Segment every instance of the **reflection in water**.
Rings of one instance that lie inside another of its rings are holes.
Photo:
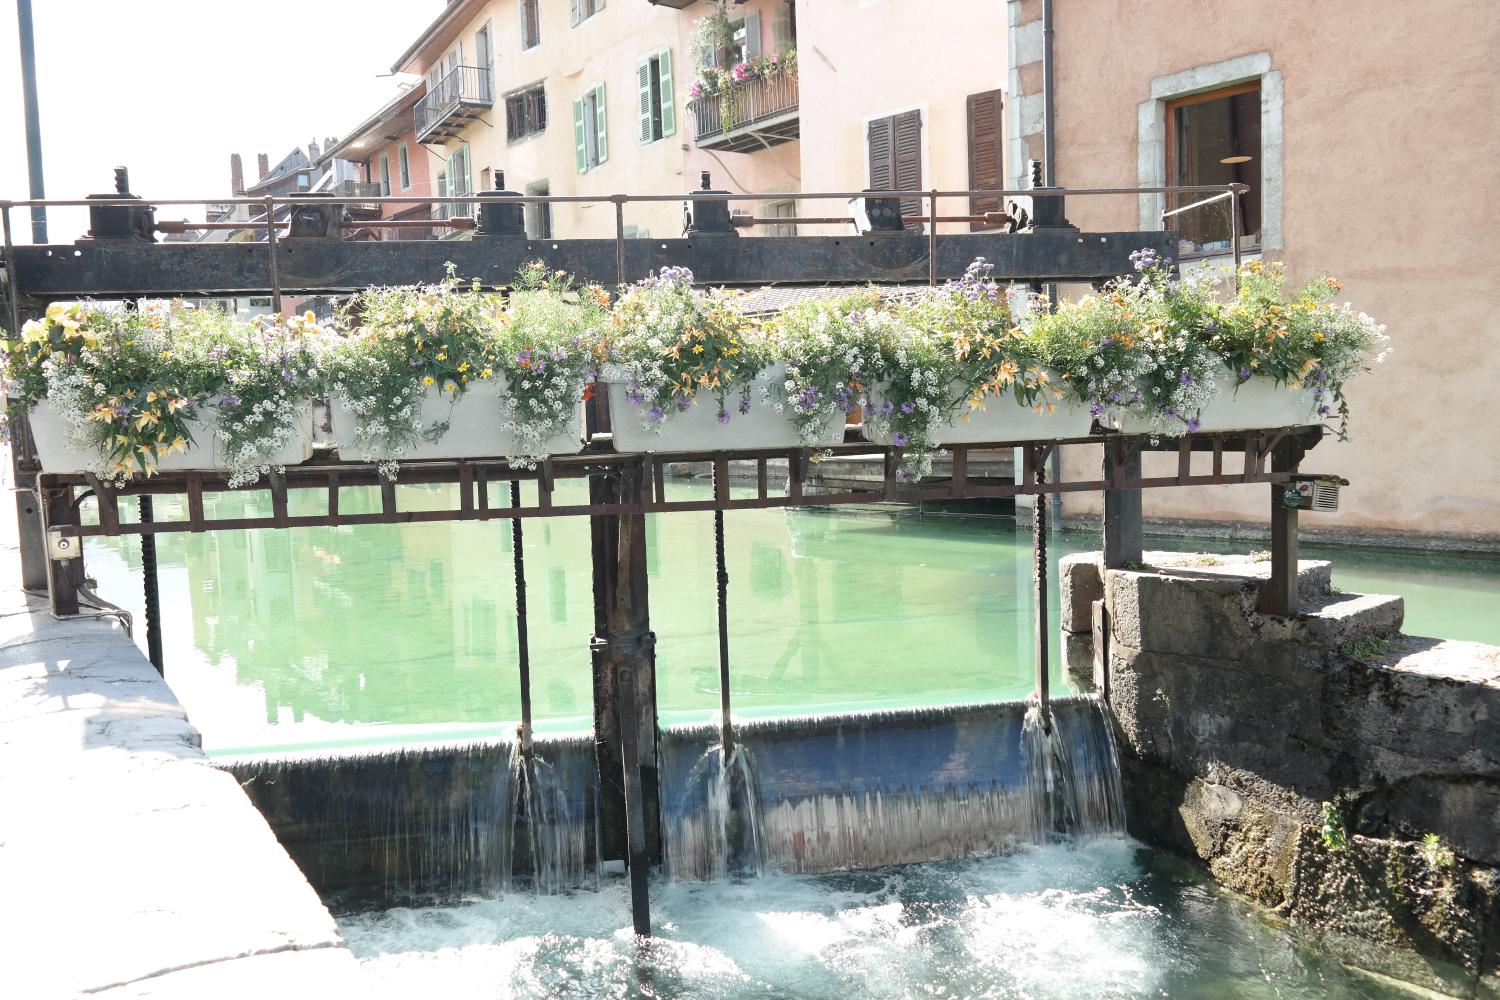
[[[158,538],[168,678],[212,749],[376,742],[442,734],[468,736],[508,733],[519,712],[510,531],[508,521],[166,534]],[[1022,698],[1032,691],[1028,538],[1004,519],[907,517],[773,510],[729,512],[726,533],[735,711],[754,716]],[[718,704],[711,514],[676,513],[649,518],[651,619],[658,636],[659,706],[665,722],[706,720]],[[587,519],[566,518],[526,524],[534,701],[540,728],[579,729],[589,726],[592,698],[587,645],[593,622]],[[1346,589],[1404,593],[1410,631],[1500,642],[1500,624],[1483,610],[1500,596],[1500,570],[1490,561],[1339,552],[1335,580]],[[139,547],[136,539],[90,540],[89,564],[105,596],[140,614]],[[258,495],[222,494],[208,499],[218,516],[264,515]],[[445,487],[399,486],[402,510],[430,509],[446,503]],[[349,513],[378,510],[378,491],[345,487],[340,508]],[[1061,535],[1048,548],[1053,556],[1094,546],[1091,534]],[[293,513],[317,513],[321,496],[292,493]],[[559,484],[559,503],[582,498],[582,483]],[[165,497],[156,503],[161,520],[184,516]],[[679,484],[673,495],[708,494],[708,486]],[[1200,540],[1182,540],[1178,548],[1202,548]]]

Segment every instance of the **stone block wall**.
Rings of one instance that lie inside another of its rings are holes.
[[[1404,608],[1400,597],[1340,594],[1332,588],[1329,563],[1305,562],[1299,567],[1303,612],[1294,618],[1264,617],[1254,607],[1270,565],[1243,558],[1147,553],[1141,569],[1101,571],[1097,555],[1067,557],[1061,571],[1064,640],[1072,679],[1104,687],[1115,714],[1133,834],[1201,858],[1220,882],[1315,932],[1356,966],[1457,995],[1500,996],[1500,648],[1400,635]],[[1095,661],[1094,602],[1106,608],[1108,656]]]

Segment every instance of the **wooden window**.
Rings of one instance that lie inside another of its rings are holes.
[[[605,5],[605,0],[570,0],[570,23],[575,26],[602,10]]]
[[[585,173],[606,161],[608,153],[606,116],[605,86],[601,82],[589,90],[580,98],[573,101],[573,109],[576,165],[578,173]]]
[[[1238,232],[1250,245],[1258,244],[1261,227],[1261,125],[1259,81],[1255,81],[1166,102],[1167,185],[1247,184],[1249,191],[1239,199]],[[1168,227],[1178,231],[1183,253],[1229,251],[1233,227],[1228,200],[1185,211],[1167,219]],[[1167,196],[1168,210],[1213,196],[1208,191]]]
[[[967,128],[970,189],[1004,189],[1002,90],[993,90],[967,96]],[[1003,210],[1001,196],[976,196],[970,198],[970,214],[975,216]],[[970,226],[971,232],[994,228],[996,224],[972,222]]]
[[[776,51],[783,52],[796,47],[796,21],[794,0],[784,0],[776,6],[773,13],[772,32],[773,43]]]
[[[522,0],[518,6],[520,17],[520,37],[522,50],[530,49],[538,45],[540,41],[540,31],[539,0]]]
[[[869,187],[874,190],[918,190],[922,187],[921,143],[921,113],[916,109],[890,116],[871,120],[868,124],[867,133],[869,165]],[[921,198],[901,198],[901,211],[904,216],[921,215]]]
[[[408,147],[403,144],[398,147],[398,165],[400,184],[403,191],[411,188],[411,182]]]
[[[491,101],[494,90],[494,65],[491,26],[488,21],[475,35],[474,40],[477,66],[481,70],[478,74],[476,97],[484,101]]]
[[[544,85],[538,84],[523,90],[514,92],[506,97],[506,124],[508,141],[517,141],[545,131],[547,123],[547,111]]]
[[[662,50],[639,60],[638,65],[638,131],[641,145],[647,145],[675,133],[675,109],[672,88],[672,69],[670,50]]]

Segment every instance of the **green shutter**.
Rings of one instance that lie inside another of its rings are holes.
[[[659,55],[660,71],[660,97],[663,138],[675,133],[675,111],[672,81],[671,50],[665,50]]]
[[[584,107],[582,99],[576,99],[572,102],[574,126],[576,162],[577,172],[581,174],[586,172],[588,168],[584,120]]]
[[[597,149],[597,161],[601,164],[607,160],[607,140],[605,86],[602,82],[596,89]]]
[[[653,142],[652,115],[652,98],[650,80],[650,58],[644,58],[638,61],[638,129],[641,146]]]

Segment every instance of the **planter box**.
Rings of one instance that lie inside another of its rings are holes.
[[[696,406],[684,412],[669,413],[658,431],[642,427],[643,410],[627,401],[627,384],[614,381],[607,383],[613,440],[616,452],[666,453],[833,446],[843,442],[846,414],[840,410],[831,415],[814,442],[803,442],[790,415],[778,413],[762,400],[762,388],[775,386],[780,398],[786,394],[779,388],[785,380],[785,367],[778,362],[767,367],[752,382],[752,407],[748,415],[737,412],[738,392],[734,390],[726,402],[732,419],[724,425],[717,423],[717,401],[711,392],[700,395]]]
[[[1277,384],[1272,378],[1255,376],[1243,383],[1238,382],[1236,375],[1226,368],[1217,375],[1217,392],[1198,415],[1200,432],[1270,429],[1320,423],[1323,419],[1316,414],[1317,405],[1311,388],[1293,388]],[[1127,412],[1111,411],[1110,423],[1123,433],[1143,434],[1152,432],[1148,418]],[[1184,425],[1173,434],[1187,433]]]
[[[76,473],[92,471],[103,462],[97,452],[73,447],[68,441],[66,422],[45,399],[30,412],[29,423],[42,471],[52,473]],[[224,471],[224,443],[218,437],[219,420],[217,405],[206,404],[199,407],[192,432],[192,442],[187,450],[164,457],[157,464],[157,472],[184,471]],[[299,405],[298,431],[289,442],[270,458],[270,464],[288,466],[306,461],[312,455],[313,403],[309,400]]]
[[[1054,410],[1038,412],[1032,407],[1019,405],[1011,395],[986,396],[984,410],[971,409],[966,399],[959,404],[958,412],[932,429],[933,445],[982,444],[1066,439],[1087,436],[1094,421],[1088,408],[1069,398],[1054,401]],[[876,444],[890,445],[890,435],[873,431],[867,422],[865,436]],[[878,408],[883,401],[882,386],[875,386],[869,394],[872,408]]]
[[[435,441],[420,440],[401,456],[401,461],[483,458],[500,458],[512,453],[516,438],[502,426],[506,420],[504,401],[509,393],[503,379],[497,378],[472,384],[462,396],[456,397],[431,386],[425,391],[420,410],[420,419],[424,427],[447,421],[447,431]],[[341,446],[341,458],[348,462],[362,460],[356,436],[357,418],[341,398],[334,397],[330,407],[334,441]],[[579,402],[564,427],[547,442],[547,454],[576,454],[582,450],[580,430],[583,405]]]

